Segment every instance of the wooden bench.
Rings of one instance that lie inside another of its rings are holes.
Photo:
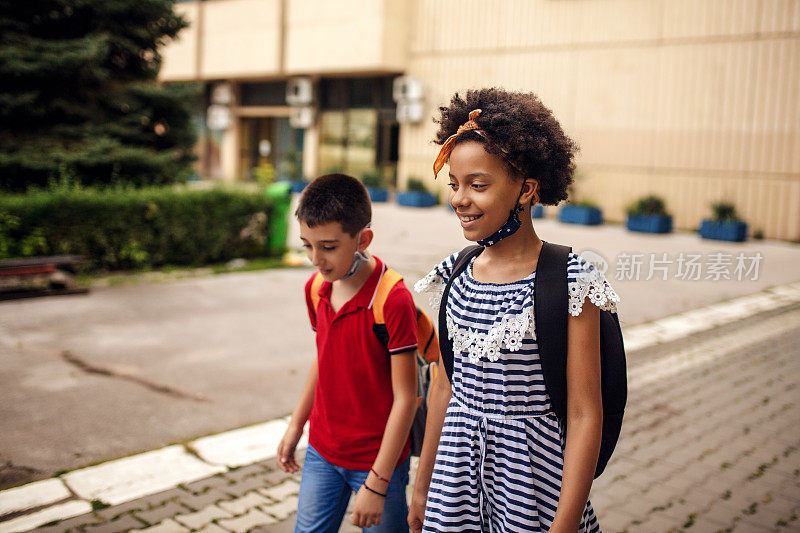
[[[74,268],[84,261],[82,256],[64,255],[62,256],[44,256],[20,259],[0,260],[0,300],[4,300],[51,295],[78,294],[87,293],[88,289],[76,287],[74,279]]]

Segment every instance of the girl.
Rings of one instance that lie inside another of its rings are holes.
[[[600,357],[599,308],[614,310],[619,299],[601,273],[575,253],[568,260],[569,306],[567,356],[567,393],[566,428],[554,414],[545,388],[535,335],[533,295],[537,263],[542,244],[532,225],[531,208],[537,203],[556,205],[565,198],[572,179],[576,144],[564,134],[558,122],[535,95],[493,88],[468,91],[465,98],[454,95],[449,106],[441,108],[436,143],[444,145],[434,164],[435,175],[449,158],[450,204],[460,221],[465,237],[486,247],[452,283],[446,305],[447,333],[453,342],[454,362],[451,384],[440,371],[430,399],[426,431],[409,513],[411,531],[498,531],[600,532],[600,528],[588,498],[599,450],[602,425],[602,401],[600,385]],[[431,305],[437,309],[457,255],[453,253],[414,286],[418,292],[431,292]]]

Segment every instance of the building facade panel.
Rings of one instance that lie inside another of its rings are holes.
[[[162,67],[159,75],[162,80],[175,81],[196,79],[198,75],[197,55],[198,37],[198,24],[200,16],[200,7],[199,2],[182,2],[175,5],[175,12],[180,15],[189,23],[188,27],[183,29],[175,40],[161,50],[162,60]]]
[[[233,76],[250,77],[262,77],[280,73],[281,26],[280,0],[206,0],[201,7],[205,10],[202,31],[202,46],[201,75],[205,78],[224,78]]]
[[[333,2],[325,0],[288,0],[286,19],[286,72],[290,74],[352,72],[361,70],[382,71],[401,71],[405,66],[408,37],[407,33],[409,7],[401,0],[344,0]]]

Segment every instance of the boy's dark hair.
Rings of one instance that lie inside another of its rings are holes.
[[[295,214],[299,220],[311,227],[322,225],[332,222],[339,222],[345,232],[353,237],[371,221],[371,205],[368,193],[364,185],[357,179],[348,175],[335,173],[321,176],[312,181],[305,189],[302,194]]]
[[[565,134],[552,112],[533,93],[513,92],[498,88],[485,88],[467,91],[464,99],[457,92],[452,98],[449,106],[439,108],[442,117],[434,122],[440,124],[434,142],[441,145],[463,124],[469,120],[469,112],[475,109],[482,110],[476,121],[493,143],[487,143],[483,137],[474,131],[464,132],[456,138],[455,144],[467,141],[476,141],[483,144],[485,150],[511,162],[525,172],[525,176],[540,180],[540,204],[555,205],[568,197],[567,190],[573,179],[575,153],[579,150],[577,144]],[[521,178],[518,171],[508,165],[513,175]]]

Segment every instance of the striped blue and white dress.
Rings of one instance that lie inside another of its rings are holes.
[[[564,430],[552,410],[543,379],[535,335],[533,289],[536,272],[517,282],[497,284],[475,281],[471,263],[452,284],[446,311],[448,334],[453,341],[454,357],[451,400],[447,410],[429,490],[423,531],[428,533],[476,531],[509,532],[547,531],[552,524],[559,499],[564,453]],[[601,272],[577,254],[570,253],[568,264],[569,312],[575,316],[580,314],[585,298],[599,307],[616,311],[618,297]],[[438,309],[444,287],[449,278],[457,254],[453,254],[415,284],[415,291],[430,293],[432,308]],[[580,532],[600,532],[600,527],[591,504],[587,502],[580,525]]]

